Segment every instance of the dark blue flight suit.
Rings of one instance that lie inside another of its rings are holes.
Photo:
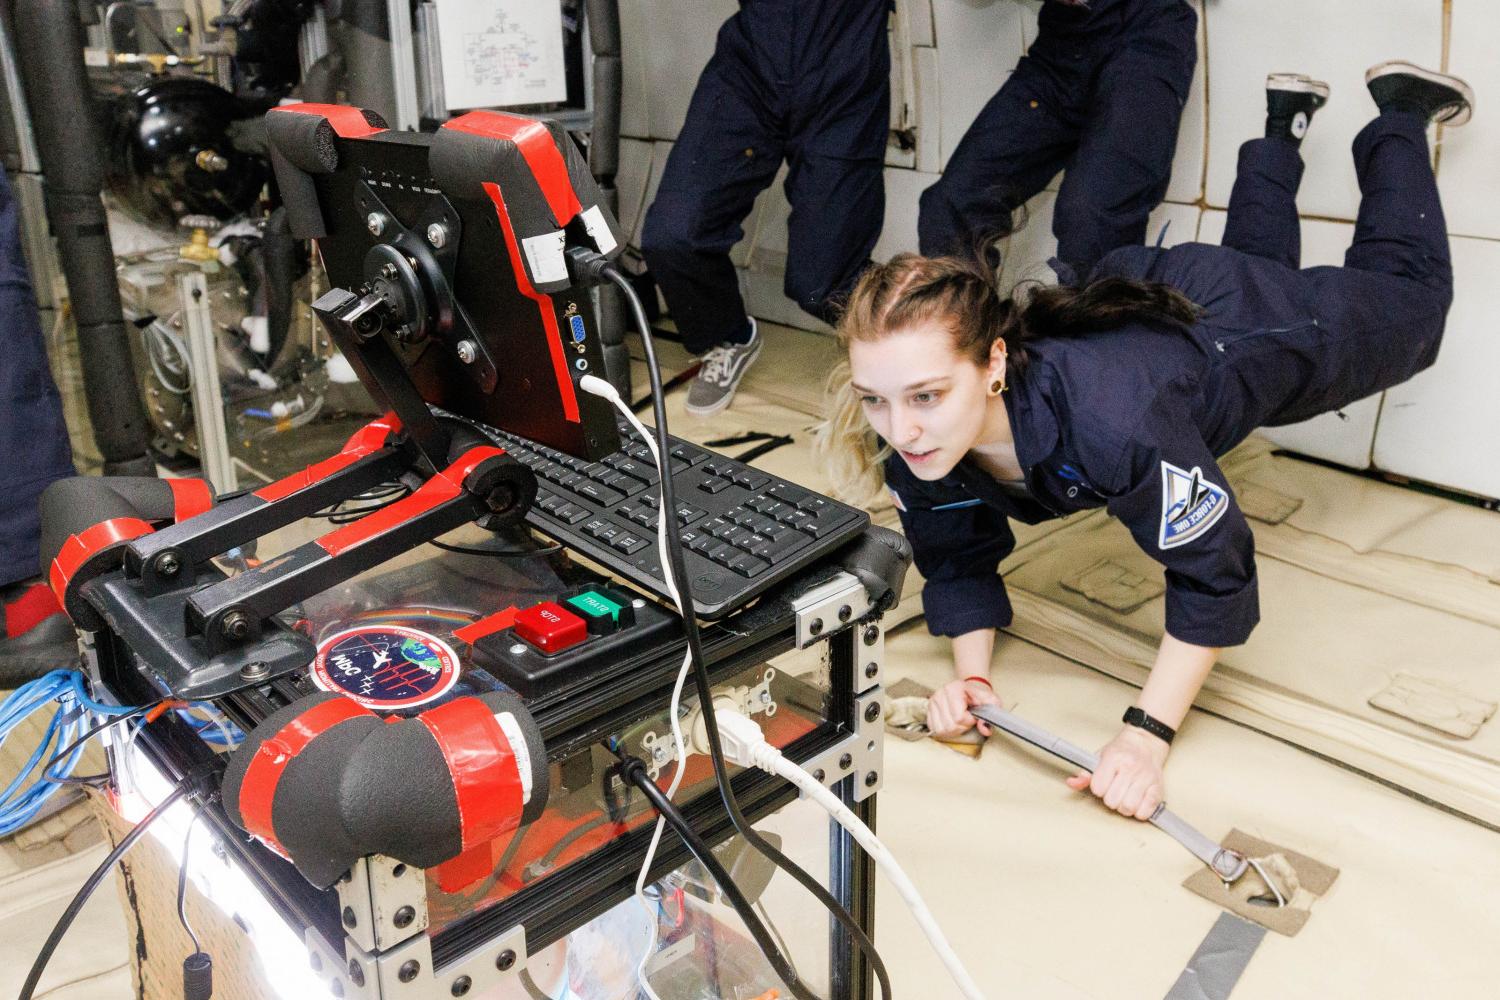
[[[1295,146],[1282,139],[1254,139],[1242,147],[1223,246],[1189,243],[1165,250],[1133,245],[1108,253],[1093,273],[1162,282],[1180,290],[1204,310],[1194,326],[1132,324],[1110,332],[1026,342],[1024,367],[1012,363],[1012,384],[1005,396],[1025,490],[1001,485],[967,459],[940,482],[918,481],[898,455],[886,462],[887,483],[906,509],[900,516],[926,583],[924,605],[931,632],[947,636],[1009,624],[1012,612],[996,565],[1015,547],[1007,518],[1033,523],[1101,505],[1125,524],[1143,549],[1166,567],[1166,631],[1180,640],[1214,648],[1244,643],[1259,618],[1253,537],[1215,460],[1260,426],[1290,423],[1340,407],[1408,379],[1435,361],[1453,291],[1448,242],[1422,119],[1413,114],[1388,112],[1367,126],[1354,141],[1354,155],[1362,196],[1353,242],[1341,267],[1297,268],[1301,248],[1294,197],[1303,166]]]
[[[806,311],[825,321],[833,319],[830,301],[849,289],[867,263],[884,218],[883,160],[889,126],[888,0],[741,0],[741,8],[719,31],[715,52],[697,83],[682,131],[668,158],[658,193],[645,218],[641,248],[689,350],[700,355],[722,342],[748,342],[750,327],[729,251],[745,235],[741,226],[759,193],[772,183],[784,158],[790,166],[784,187],[791,207],[784,291]]]
[[[950,158],[941,178],[924,192],[920,201],[919,240],[923,255],[972,255],[1011,231],[1013,210],[1041,191],[1060,170],[1066,170],[1055,204],[1053,230],[1058,240],[1058,258],[1082,277],[1109,249],[1144,241],[1148,215],[1166,194],[1182,110],[1187,99],[1197,55],[1196,12],[1183,0],[1092,0],[1087,7],[1051,0],[1041,7],[1038,36],[1007,81],[979,113]]]
[[[0,169],[0,586],[38,575],[39,495],[51,481],[75,474],[59,394],[50,372],[34,294],[20,240],[18,207],[4,173]]]

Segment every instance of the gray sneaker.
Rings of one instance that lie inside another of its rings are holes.
[[[720,344],[701,357],[702,368],[692,382],[685,403],[686,412],[697,417],[704,417],[720,412],[729,406],[741,380],[760,352],[762,344],[755,321],[751,318],[751,340],[745,344]]]

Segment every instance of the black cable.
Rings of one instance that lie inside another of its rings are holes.
[[[80,746],[110,727],[130,720],[158,706],[167,699],[163,698],[151,703],[135,707],[128,712],[117,716],[113,716],[93,727],[64,748],[53,755],[43,769],[43,775],[47,774],[55,764],[64,759]]]
[[[159,804],[128,832],[88,878],[73,898],[44,943],[20,992],[18,1000],[31,1000],[48,962],[66,932],[94,891],[116,863],[123,857],[154,821],[190,790],[192,778],[183,778]]]
[[[691,594],[690,580],[685,571],[680,533],[668,532],[667,559],[684,606],[683,623],[713,769],[720,796],[735,828],[758,852],[797,881],[823,905],[864,954],[880,984],[884,1000],[892,998],[889,978],[884,964],[870,938],[843,906],[816,880],[757,833],[739,808],[725,764],[713,703],[712,683],[705,664],[697,620]],[[654,431],[663,460],[670,454],[664,398],[651,330],[638,296],[626,277],[608,260],[599,266],[599,274],[623,289],[642,337],[653,398]],[[662,510],[676,510],[672,477],[664,467],[659,477],[662,494]]]
[[[189,852],[189,848],[197,817],[196,811],[189,821],[187,830],[184,839],[182,860],[179,869],[177,892],[177,904],[179,919],[192,941],[195,953],[201,953],[202,949],[198,937],[188,921],[185,909],[185,898]]]
[[[502,558],[519,558],[550,555],[561,551],[563,547],[559,544],[552,544],[530,548],[499,548],[491,549],[453,545],[429,539],[428,544],[445,551],[464,554]]]
[[[639,788],[692,854],[714,879],[723,895],[738,915],[777,974],[798,997],[811,994],[800,980],[788,956],[784,955],[742,891],[708,846],[691,827],[682,814],[650,777],[642,761],[632,758],[624,763],[624,776]]]

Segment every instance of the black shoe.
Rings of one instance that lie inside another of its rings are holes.
[[[1471,87],[1458,77],[1424,69],[1408,62],[1396,60],[1379,64],[1368,70],[1365,77],[1368,88],[1380,111],[1404,111],[1418,114],[1429,122],[1452,127],[1464,124],[1472,115],[1474,96]]]
[[[1329,85],[1301,74],[1287,73],[1272,73],[1266,78],[1267,115],[1265,136],[1269,138],[1284,138],[1299,144],[1306,133],[1314,113],[1326,104],[1330,93]]]

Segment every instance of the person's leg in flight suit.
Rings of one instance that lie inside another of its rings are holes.
[[[889,48],[886,33],[887,5],[864,1],[862,17],[854,23],[829,23],[829,30],[842,29],[838,38],[811,48],[831,53],[824,64],[804,66],[796,88],[785,190],[790,204],[785,293],[805,311],[830,324],[836,322],[839,304],[867,265],[884,222],[884,156],[889,128]]]
[[[1298,150],[1314,113],[1326,102],[1330,90],[1326,84],[1301,75],[1277,73],[1267,79],[1267,119],[1265,137],[1246,141],[1239,150],[1236,178],[1231,194],[1222,245],[1296,268],[1300,267],[1300,221],[1295,200],[1305,166]]]
[[[849,287],[866,260],[883,220],[882,159],[888,122],[889,58],[886,36],[887,0],[746,0],[719,32],[715,53],[702,74],[643,229],[642,251],[688,348],[705,362],[688,393],[687,410],[700,417],[725,409],[761,346],[753,321],[748,316],[728,252],[744,236],[742,225],[758,194],[772,183],[785,155],[792,161],[786,189],[792,206],[786,292],[813,315],[828,319],[827,301]]]
[[[1435,121],[1452,127],[1468,120],[1473,95],[1464,81],[1400,62],[1374,67],[1366,79],[1381,113],[1355,137],[1353,153],[1362,196],[1353,239],[1342,267],[1304,269],[1310,300],[1319,303],[1325,325],[1357,337],[1361,369],[1350,376],[1358,390],[1368,392],[1398,384],[1434,363],[1454,291],[1448,234],[1427,140],[1427,127]]]
[[[1166,195],[1181,121],[1197,58],[1197,15],[1184,0],[1126,0],[1117,8],[1123,24],[1092,88],[1078,146],[1068,162],[1054,210],[1053,232],[1058,240],[1058,258],[1082,280],[1104,254],[1116,247],[1143,243],[1149,214]]]
[[[33,627],[60,610],[44,584],[28,582],[39,573],[39,495],[52,481],[75,474],[60,398],[49,367],[32,285],[20,241],[18,208],[4,173],[0,170],[0,666],[6,662],[18,643],[30,641]]]
[[[1055,208],[1053,230],[1059,241],[1059,257],[1082,278],[1108,249],[1144,240],[1147,215],[1166,192],[1181,114],[1196,61],[1196,14],[1184,0],[1096,0],[1087,7],[1051,0],[1041,10],[1038,36],[1016,70],[976,118],[946,166],[942,178],[922,194],[919,222],[920,249],[925,255],[986,253],[996,262],[987,244],[1010,233],[1013,210],[1045,187],[1060,170],[1067,169]]]
[[[742,225],[759,193],[772,183],[783,157],[783,135],[778,113],[780,95],[761,75],[756,47],[749,36],[743,10],[722,26],[715,51],[697,83],[681,132],[668,157],[659,190],[645,217],[641,250],[689,352],[702,357],[722,346],[750,346],[754,333],[728,251],[744,237]],[[748,357],[736,359],[742,368]]]

